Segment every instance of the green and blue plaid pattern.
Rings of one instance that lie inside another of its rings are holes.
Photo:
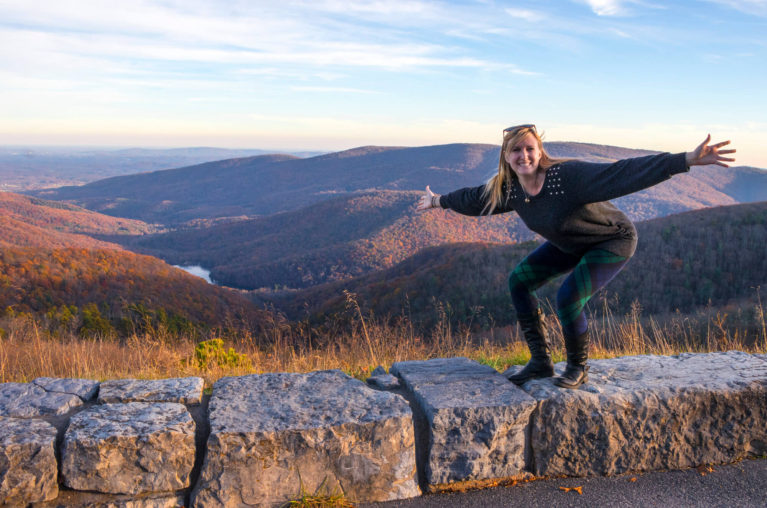
[[[533,313],[539,306],[535,291],[544,284],[565,273],[572,270],[563,282],[557,294],[557,313],[566,336],[576,336],[587,330],[587,322],[583,311],[587,303],[594,294],[608,283],[627,263],[628,258],[600,249],[592,249],[580,257],[565,253],[548,242],[546,242],[524,258],[509,276],[509,285],[514,305],[518,313]]]

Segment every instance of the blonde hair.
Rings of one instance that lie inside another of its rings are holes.
[[[500,152],[500,157],[498,169],[498,173],[489,179],[485,185],[483,196],[488,201],[482,213],[488,215],[492,214],[495,209],[502,201],[504,185],[509,186],[518,178],[509,164],[506,160],[505,154],[519,143],[529,134],[533,135],[538,143],[538,147],[541,153],[541,158],[539,162],[539,166],[544,172],[553,166],[566,160],[553,158],[547,153],[543,147],[542,139],[534,126],[523,126],[521,127],[504,133],[503,141]]]

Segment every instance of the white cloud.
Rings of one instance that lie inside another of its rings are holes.
[[[710,2],[734,9],[747,14],[763,17],[767,17],[767,0],[707,0]]]
[[[608,30],[612,33],[622,38],[630,39],[633,38],[631,35],[624,31],[613,27],[612,27]]]
[[[451,6],[423,2],[387,1],[342,2],[338,1],[269,3],[261,2],[236,2],[228,9],[214,9],[211,3],[194,0],[183,4],[172,2],[157,3],[146,0],[127,2],[104,0],[85,6],[76,0],[60,0],[35,9],[22,2],[0,2],[0,38],[3,42],[0,55],[24,64],[27,69],[34,67],[45,68],[51,60],[81,59],[84,63],[94,59],[111,60],[118,67],[127,63],[136,68],[150,62],[193,62],[238,65],[263,65],[273,67],[272,75],[289,71],[279,66],[296,65],[326,68],[325,73],[332,73],[332,67],[374,67],[390,70],[425,68],[495,68],[509,63],[490,60],[463,48],[452,47],[438,40],[453,27],[463,27],[476,33],[494,27],[480,24],[450,12]],[[358,12],[372,16],[385,15],[394,19],[387,25],[381,18],[369,23],[333,15]],[[395,21],[405,18],[407,26],[419,26],[422,32],[403,31]],[[92,69],[104,69],[103,61]]]
[[[307,9],[316,10],[334,13],[349,14],[366,14],[378,16],[395,15],[408,15],[433,13],[438,9],[435,3],[407,0],[358,0],[354,1],[336,0],[314,0],[312,1],[295,1],[294,5]]]
[[[600,16],[613,16],[622,14],[625,12],[625,8],[623,0],[584,0],[590,6],[594,13]]]
[[[335,93],[340,93],[347,94],[345,93],[364,94],[380,94],[384,92],[373,90],[367,90],[354,88],[338,87],[307,86],[291,86],[290,89],[294,91],[303,92]]]
[[[629,8],[632,6],[644,9],[659,10],[668,10],[668,4],[657,3],[653,1],[643,0],[576,0],[582,3],[587,4],[592,10],[596,14],[600,16],[628,16],[634,14],[634,9]]]
[[[547,17],[540,12],[528,9],[514,8],[506,8],[505,11],[510,17],[521,19],[530,22],[538,22],[543,20]]]

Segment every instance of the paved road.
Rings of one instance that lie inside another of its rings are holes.
[[[474,508],[497,507],[521,508],[544,507],[638,507],[644,508],[659,507],[667,508],[686,507],[767,507],[767,459],[755,459],[724,466],[714,466],[712,472],[694,469],[681,471],[662,472],[585,479],[573,478],[535,481],[508,487],[501,487],[458,494],[427,495],[409,500],[363,505],[367,508]],[[559,487],[577,487],[582,487],[582,494],[572,491],[563,491]]]

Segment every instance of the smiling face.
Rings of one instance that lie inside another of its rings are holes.
[[[504,155],[505,160],[511,167],[518,177],[526,177],[534,175],[538,169],[542,154],[540,145],[537,138],[530,132],[515,144],[508,147]]]

